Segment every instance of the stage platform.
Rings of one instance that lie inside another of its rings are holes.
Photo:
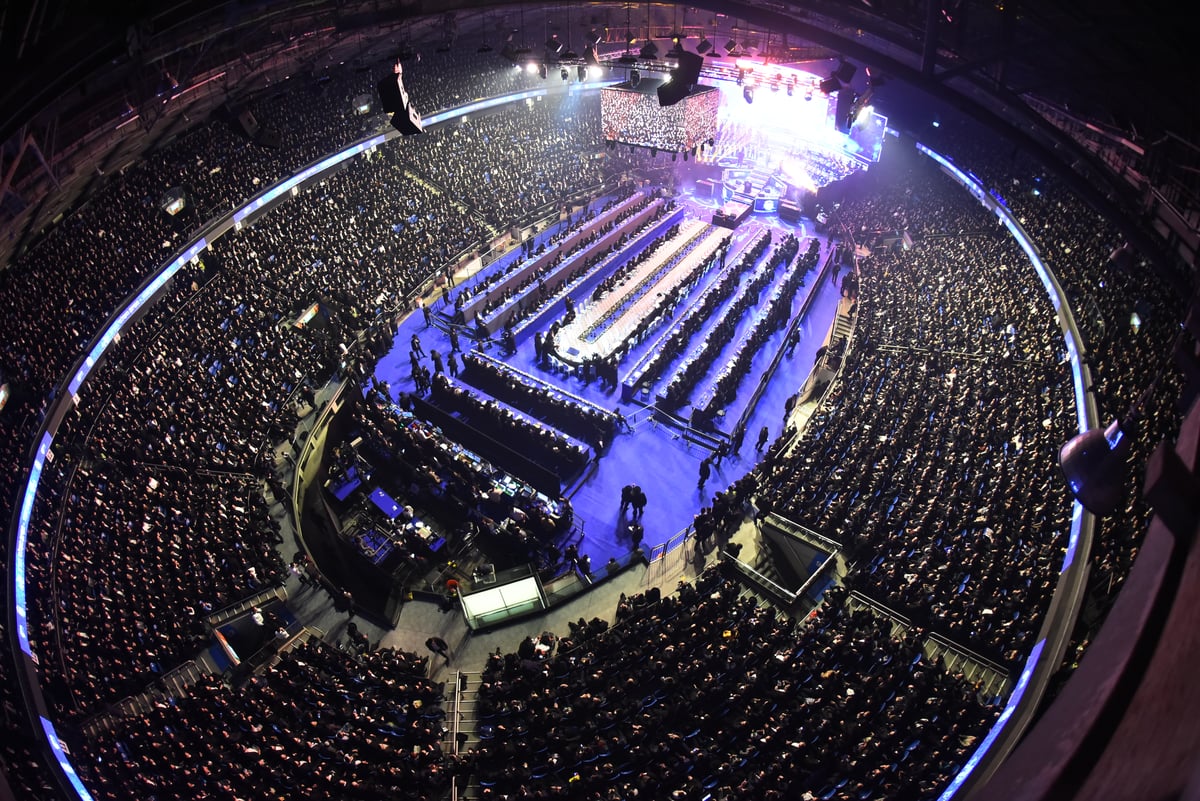
[[[752,205],[736,200],[731,200],[723,204],[713,215],[712,220],[714,225],[732,229],[738,228],[749,216],[752,210]]]

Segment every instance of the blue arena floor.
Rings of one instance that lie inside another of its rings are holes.
[[[619,409],[633,424],[633,432],[619,435],[603,455],[565,490],[574,507],[576,522],[583,534],[580,551],[589,555],[594,568],[604,564],[610,556],[623,556],[632,548],[619,507],[621,487],[632,482],[640,485],[649,499],[644,514],[644,548],[660,544],[687,527],[698,509],[709,502],[711,496],[751,469],[757,460],[754,445],[760,428],[767,426],[773,439],[781,432],[786,400],[805,382],[834,319],[840,293],[827,276],[818,282],[815,270],[793,299],[793,315],[798,313],[810,293],[813,298],[801,322],[801,336],[791,356],[786,355],[750,414],[742,448],[715,468],[703,490],[697,487],[699,464],[711,451],[684,438],[680,429],[657,422],[637,403],[621,403],[621,388],[609,389],[535,366],[532,337],[523,341],[514,355],[504,358],[498,345],[485,346],[490,354],[607,409]],[[442,330],[426,326],[419,310],[405,319],[398,331],[393,349],[377,363],[376,378],[389,383],[394,395],[415,389],[409,373],[408,343],[413,333],[419,334],[425,351],[449,352],[449,339]],[[759,351],[738,390],[737,398],[726,410],[726,419],[737,420],[744,411],[762,374],[785,342],[786,331],[777,331]],[[787,231],[801,236],[801,253],[807,246],[812,224],[793,225],[774,218],[752,217],[750,222],[770,225],[775,235],[765,259]],[[620,375],[624,376],[655,340],[651,336],[622,361]],[[481,280],[508,263],[504,257],[471,280]],[[713,364],[716,371],[733,353],[729,345]],[[749,313],[741,322],[734,342],[751,323]],[[693,297],[705,288],[715,272],[693,291]],[[469,349],[474,342],[463,336],[461,346]],[[831,245],[822,239],[822,257]],[[770,289],[760,295],[760,301],[769,296]]]

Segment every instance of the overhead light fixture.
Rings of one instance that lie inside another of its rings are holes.
[[[839,91],[840,87],[840,82],[834,77],[830,77],[820,82],[819,87],[820,91],[827,95],[830,95]]]
[[[857,66],[847,61],[842,60],[834,74],[841,83],[846,84],[850,83],[856,72]]]
[[[738,45],[736,41],[732,38],[725,44],[724,48],[727,53],[732,56],[738,51]]]
[[[603,39],[603,35],[594,29],[591,29],[585,38],[587,44],[594,46],[599,44]]]
[[[530,61],[525,65],[525,69],[528,74],[536,74],[538,71],[538,63]]]
[[[648,41],[641,47],[640,54],[643,59],[649,60],[653,60],[658,57],[659,53],[657,45],[652,41]]]
[[[696,46],[696,52],[702,55],[712,49],[713,45],[705,36]]]
[[[553,35],[545,44],[547,53],[553,55],[557,55],[561,53],[564,47],[562,43],[557,40],[557,35]]]

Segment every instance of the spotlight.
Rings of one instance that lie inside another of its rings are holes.
[[[591,29],[585,38],[588,45],[594,46],[599,44],[603,40],[603,35],[594,29]]]
[[[557,55],[563,51],[563,44],[559,42],[556,34],[546,41],[546,49],[548,54]]]
[[[834,74],[841,83],[845,84],[851,81],[857,69],[855,65],[849,62],[842,60]]]
[[[738,49],[738,45],[736,41],[732,38],[725,44],[724,48],[729,55],[733,55]]]
[[[641,57],[646,60],[653,60],[657,59],[659,53],[657,45],[652,41],[647,41],[640,50]]]
[[[696,52],[703,55],[712,49],[713,45],[705,36],[697,45]]]
[[[637,69],[633,69],[630,71],[629,78],[630,84],[632,88],[636,88],[640,83],[641,78],[640,73]]]
[[[528,74],[536,74],[538,71],[538,65],[534,62],[530,62],[526,64],[525,69]]]
[[[632,47],[637,41],[636,35],[631,32],[627,36],[626,42],[628,47]]]
[[[840,84],[836,77],[831,77],[820,82],[819,87],[824,94],[829,95],[839,91]]]
[[[743,86],[743,95],[745,100],[748,104],[753,103],[754,97],[754,87],[750,86]]]

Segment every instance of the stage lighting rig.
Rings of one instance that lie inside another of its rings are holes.
[[[713,46],[706,36],[696,45],[696,52],[699,54],[704,55],[713,48]]]
[[[657,60],[659,53],[657,45],[652,41],[647,41],[640,50],[640,55],[642,59],[649,60]]]

